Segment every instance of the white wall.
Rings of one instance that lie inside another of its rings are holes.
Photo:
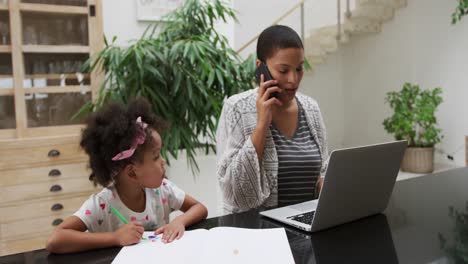
[[[344,59],[343,71],[344,75],[344,82],[343,91],[345,100],[344,109],[345,130],[344,139],[345,144],[350,146],[385,141],[393,138],[385,132],[382,123],[383,119],[391,115],[389,105],[384,105],[385,92],[401,89],[403,83],[407,81],[420,84],[422,88],[442,87],[444,100],[437,113],[437,118],[446,138],[437,147],[451,154],[464,144],[464,136],[468,134],[468,105],[466,101],[468,97],[468,34],[468,21],[466,17],[459,25],[450,25],[451,15],[456,5],[456,1],[422,0],[409,0],[406,8],[399,10],[393,20],[383,26],[382,33],[360,37],[353,37],[349,44],[343,49]],[[456,164],[464,166],[464,148],[455,155]]]
[[[106,38],[110,41],[113,36],[117,36],[116,44],[120,46],[128,46],[129,42],[140,38],[148,26],[153,23],[157,23],[159,22],[138,21],[137,18],[136,1],[122,0],[103,0],[103,27]],[[234,25],[230,20],[228,23],[217,23],[217,28],[218,32],[226,36],[230,44],[233,45]],[[230,2],[229,0],[224,2]]]
[[[313,66],[313,70],[305,73],[300,89],[304,93],[315,99],[318,103],[325,123],[327,139],[329,151],[334,149],[341,148],[345,145],[344,139],[345,127],[344,113],[345,111],[344,104],[345,99],[343,91],[344,82],[343,55],[342,49],[337,52],[329,55],[325,63],[319,65]]]
[[[220,202],[222,198],[219,186],[218,187],[216,172],[216,158],[215,154],[210,154],[206,155],[201,151],[197,156],[197,163],[200,169],[200,173],[194,175],[188,167],[186,157],[184,153],[179,156],[178,160],[170,159],[171,166],[168,166],[166,173],[168,178],[172,181],[176,183],[178,187],[182,188],[185,192],[204,204],[208,209],[209,213],[209,217],[213,217],[222,215],[222,208]]]
[[[120,0],[103,0],[103,27],[105,36],[109,41],[112,40],[113,36],[117,36],[117,45],[123,46],[127,46],[129,41],[140,38],[150,22],[145,22],[137,21],[136,1]]]

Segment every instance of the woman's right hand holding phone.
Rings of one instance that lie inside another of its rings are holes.
[[[277,80],[271,80],[264,82],[264,75],[262,74],[260,78],[260,86],[258,90],[258,95],[256,100],[257,116],[257,123],[254,131],[251,137],[252,144],[254,145],[257,154],[258,160],[262,160],[266,135],[273,117],[273,109],[274,105],[282,106],[282,104],[280,100],[275,97],[271,97],[270,95],[275,92],[280,93],[281,89],[277,85]]]
[[[277,80],[271,80],[264,82],[264,74],[261,75],[261,80],[256,101],[257,115],[257,126],[261,126],[267,128],[268,128],[272,120],[272,109],[274,105],[282,106],[282,104],[280,100],[275,97],[272,97],[271,94],[276,92],[278,94],[282,91],[277,85]]]
[[[116,241],[119,246],[123,246],[135,244],[139,242],[143,235],[144,231],[144,229],[142,223],[138,222],[131,222],[129,223],[124,225],[114,232],[114,234]]]

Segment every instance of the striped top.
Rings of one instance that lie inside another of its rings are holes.
[[[305,115],[301,105],[297,99],[299,109],[298,122],[298,126],[295,133],[291,139],[286,138],[272,123],[270,128],[277,152],[278,158],[278,205],[281,206],[298,203],[314,199],[315,195],[315,185],[320,174],[322,160],[318,146],[309,129]]]

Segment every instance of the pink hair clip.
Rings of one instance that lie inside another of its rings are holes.
[[[115,155],[112,159],[112,161],[116,161],[126,159],[132,156],[134,153],[137,147],[145,142],[145,139],[146,135],[144,130],[148,125],[144,122],[141,120],[141,116],[139,116],[136,121],[136,124],[142,129],[138,129],[137,134],[130,148],[119,153]]]

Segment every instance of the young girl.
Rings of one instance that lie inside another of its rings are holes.
[[[160,153],[162,145],[161,138],[157,130],[161,128],[161,123],[152,112],[149,103],[141,97],[129,103],[127,108],[120,104],[113,103],[91,116],[83,133],[80,144],[89,156],[91,171],[90,180],[104,187],[102,191],[91,196],[74,215],[68,218],[56,228],[47,241],[46,249],[51,252],[58,253],[67,253],[114,246],[123,246],[138,243],[142,237],[144,230],[156,230],[154,234],[162,234],[162,241],[169,242],[178,239],[184,234],[185,227],[206,218],[207,210],[205,206],[185,193],[171,182],[165,178],[165,162]],[[169,223],[169,213],[175,210],[180,210],[185,212]]]

